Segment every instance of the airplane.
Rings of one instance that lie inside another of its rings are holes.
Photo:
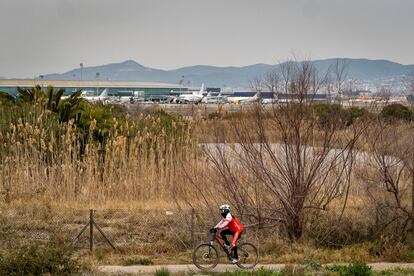
[[[82,92],[81,97],[88,101],[92,103],[95,103],[99,101],[105,102],[106,101],[109,99],[108,93],[108,89],[106,87],[101,94],[97,96],[95,91],[87,90]]]
[[[127,96],[111,96],[109,100],[110,102],[124,104],[129,103],[142,102],[145,100],[144,95],[144,91],[133,91],[131,95]]]
[[[223,96],[222,97],[221,92],[217,95],[213,95],[209,92],[204,98],[202,98],[201,102],[204,103],[209,104],[213,104],[226,103],[228,101],[228,97],[227,96]]]
[[[246,104],[250,103],[259,102],[260,98],[260,91],[258,91],[254,96],[250,97],[229,97],[228,100],[229,103],[238,104]]]
[[[130,103],[134,101],[134,98],[131,96],[113,96],[110,98],[110,102],[115,103],[123,104]]]
[[[204,83],[203,83],[200,89],[200,91],[195,91],[191,93],[193,94],[182,94],[177,97],[174,101],[178,103],[200,103],[204,97],[203,95],[204,87]]]
[[[270,99],[262,99],[261,103],[264,104],[272,104],[277,103],[277,99],[273,99],[274,98]]]

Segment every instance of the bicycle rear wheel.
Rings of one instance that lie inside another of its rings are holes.
[[[194,265],[198,268],[202,270],[207,270],[212,269],[216,267],[218,263],[220,258],[220,254],[216,247],[208,243],[202,243],[195,248],[192,254],[192,258]]]
[[[237,246],[239,262],[238,261],[237,266],[243,269],[251,269],[255,267],[259,261],[259,252],[256,246],[250,243],[241,243],[241,244]]]

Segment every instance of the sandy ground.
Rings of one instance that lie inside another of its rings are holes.
[[[142,274],[153,273],[162,268],[166,268],[173,273],[185,272],[194,271],[199,271],[194,265],[164,265],[144,266],[138,265],[136,266],[99,266],[98,269],[99,271],[111,274],[112,273],[121,273],[138,274]],[[389,269],[403,268],[408,269],[414,269],[414,263],[372,263],[368,265],[370,265],[373,269],[377,271]],[[220,264],[212,271],[220,272],[231,271],[239,269],[237,266],[228,264]],[[256,269],[261,268],[272,270],[281,270],[286,266],[283,264],[272,264],[260,265],[260,264],[256,266]]]

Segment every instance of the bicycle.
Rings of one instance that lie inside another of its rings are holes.
[[[215,241],[222,249],[226,254],[229,260],[231,260],[231,254],[224,245],[225,244],[222,238],[217,235],[217,229],[211,229],[210,231],[211,237],[210,242],[206,242],[202,243],[195,247],[193,251],[192,256],[193,264],[198,268],[202,270],[207,270],[215,268],[219,262],[220,258],[220,251],[214,244]],[[236,247],[238,254],[239,260],[236,264],[239,268],[246,269],[250,269],[254,268],[257,264],[259,260],[259,252],[257,248],[254,244],[247,242],[241,242],[237,241]]]

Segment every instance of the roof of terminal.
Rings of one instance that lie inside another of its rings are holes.
[[[23,80],[17,79],[9,79],[3,80],[3,78],[0,82],[0,87],[30,87],[38,85],[43,86],[50,86],[48,85],[59,87],[95,87],[114,88],[118,87],[129,88],[187,88],[178,84],[161,83],[155,82],[146,82],[124,81],[112,81],[102,80],[104,81],[97,80],[93,81],[85,80],[40,80],[27,79]]]

